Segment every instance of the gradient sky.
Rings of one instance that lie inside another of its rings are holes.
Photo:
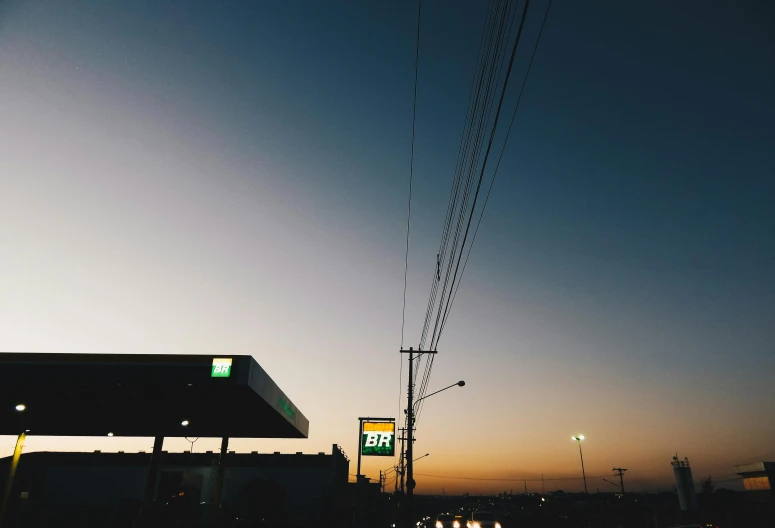
[[[0,0],[0,350],[103,353],[252,354],[311,421],[309,440],[233,440],[235,450],[327,452],[340,443],[355,463],[358,415],[399,415],[399,354],[416,21],[416,2],[351,2]],[[775,456],[775,211],[775,42],[772,31],[775,9],[769,2],[641,2],[556,0],[549,18],[494,191],[435,363],[430,391],[465,378],[467,385],[429,399],[418,424],[416,453],[432,453],[416,466],[419,493],[522,490],[522,478],[579,476],[580,470],[572,433],[583,433],[588,476],[608,475],[612,466],[626,467],[629,489],[671,487],[670,458],[676,452],[691,459],[696,474],[730,478],[735,463]],[[414,193],[407,304],[407,347],[419,338],[485,13],[485,3],[426,0],[423,6]],[[27,449],[151,449],[152,439],[31,437]],[[522,76],[547,2],[533,1],[515,73]],[[393,461],[365,458],[364,472],[374,478]],[[547,488],[582,489],[579,480],[547,482]],[[11,454],[14,438],[1,437],[0,456]],[[218,439],[201,439],[195,450],[217,449]],[[511,479],[507,481],[459,480],[424,475]],[[185,440],[169,439],[166,449],[187,449]],[[610,487],[594,477],[589,489]]]

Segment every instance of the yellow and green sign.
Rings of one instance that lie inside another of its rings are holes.
[[[363,456],[394,456],[395,452],[395,422],[364,422],[362,431],[361,442],[361,452]]]
[[[232,360],[231,358],[213,358],[211,372],[211,377],[216,378],[223,378],[230,377],[231,372]]]

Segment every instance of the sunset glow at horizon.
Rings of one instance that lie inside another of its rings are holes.
[[[308,440],[232,439],[235,451],[330,453],[334,444],[343,447],[355,475],[360,416],[392,417],[402,427],[408,370],[399,348],[418,345],[431,289],[485,13],[476,3],[423,2],[415,152],[404,337],[401,341],[417,3],[288,2],[9,1],[0,6],[0,352],[203,354],[218,358],[251,354],[311,423]],[[577,443],[581,443],[589,491],[611,492],[611,467],[626,467],[625,484],[632,491],[658,491],[674,486],[671,457],[689,457],[695,477],[735,478],[735,464],[774,458],[775,238],[772,78],[767,77],[767,32],[756,14],[605,1],[593,6],[561,1],[553,5],[488,205],[435,359],[427,394],[464,379],[466,384],[424,399],[416,429],[416,472],[417,494],[584,491]],[[24,451],[151,451],[153,438],[123,438],[117,435],[74,439],[27,436]],[[520,86],[541,21],[538,13],[525,26],[526,45],[515,62]],[[719,52],[713,41],[721,15],[735,28],[753,28]],[[398,459],[364,457],[363,473],[374,481]],[[184,438],[168,438],[163,448],[171,452],[192,449]],[[196,440],[195,451],[218,450],[220,439]],[[16,438],[0,437],[0,457],[11,456]],[[648,29],[653,19],[672,22],[657,34]],[[230,367],[213,366],[213,376],[231,376]],[[509,118],[517,96],[505,100]]]

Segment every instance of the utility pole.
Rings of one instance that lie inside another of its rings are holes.
[[[408,476],[407,485],[407,503],[413,501],[413,491],[416,483],[413,479],[413,448],[414,438],[413,434],[414,428],[414,418],[413,399],[414,395],[413,372],[413,367],[414,353],[411,346],[409,352],[408,384],[407,407],[407,426],[408,440],[406,448],[406,460]]]
[[[525,479],[524,484],[524,494],[527,495],[527,484]]]
[[[615,467],[611,470],[616,472],[620,479],[620,483],[621,493],[623,496],[625,492],[624,488],[623,479],[623,473],[628,470],[625,468],[617,468]]]
[[[544,474],[542,473],[541,479],[542,483],[542,494],[545,494],[544,478]]]
[[[405,459],[407,475],[406,482],[406,490],[405,503],[407,507],[405,513],[410,515],[412,502],[413,503],[415,483],[413,476],[413,454],[414,432],[414,382],[413,378],[414,370],[413,360],[424,354],[435,354],[437,351],[414,351],[412,347],[407,350],[400,349],[400,352],[409,354],[408,382],[407,393],[407,417]],[[407,521],[411,517],[406,517]]]

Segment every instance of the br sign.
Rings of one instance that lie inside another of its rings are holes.
[[[363,456],[394,456],[395,450],[395,422],[364,422],[363,427],[361,441],[361,452]]]
[[[212,362],[211,373],[211,377],[230,377],[231,372],[232,360],[231,358],[214,358]]]

